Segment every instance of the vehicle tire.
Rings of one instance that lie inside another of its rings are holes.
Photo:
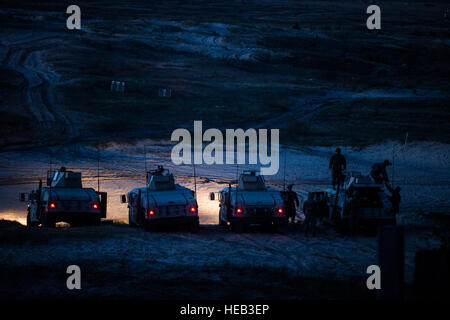
[[[377,236],[379,230],[382,225],[382,223],[383,222],[377,221],[372,223],[368,226],[367,231],[369,236],[373,237]]]
[[[144,230],[149,232],[153,232],[157,230],[156,226],[152,223],[148,222],[144,224]]]
[[[271,233],[274,232],[274,227],[272,223],[266,223],[262,225],[262,228],[263,232]]]
[[[137,227],[136,223],[133,222],[131,218],[131,214],[130,209],[128,213],[129,222],[129,226],[134,228]]]
[[[101,218],[100,214],[96,214],[95,216],[91,218],[91,223],[89,223],[93,226],[100,226],[101,224]]]
[[[56,222],[50,215],[50,218],[48,213],[44,213],[43,217],[42,218],[42,226],[46,228],[55,228],[56,224]]]
[[[220,210],[219,213],[219,225],[224,227],[228,225],[227,221],[226,221],[222,219],[222,214]]]
[[[236,233],[242,233],[244,229],[244,226],[242,222],[234,221],[232,222],[231,223],[231,230]]]
[[[27,227],[37,227],[39,224],[39,222],[35,222],[31,221],[30,212],[28,209],[27,216]]]
[[[189,227],[189,231],[192,233],[198,233],[199,229],[199,222],[198,220],[193,222],[192,222]]]
[[[32,227],[37,226],[37,223],[36,222],[32,222],[30,217],[30,213],[28,211],[27,218],[27,227]]]
[[[288,226],[286,222],[287,221],[283,221],[281,222],[275,223],[275,232],[283,234],[287,232]]]
[[[346,235],[348,230],[349,219],[345,219],[337,218],[335,221],[335,227],[337,232],[342,235]]]

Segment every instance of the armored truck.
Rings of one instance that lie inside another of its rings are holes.
[[[287,221],[285,214],[284,203],[280,191],[274,189],[266,186],[264,177],[256,171],[244,171],[239,177],[238,183],[236,187],[231,187],[231,184],[223,189],[218,193],[219,207],[219,224],[223,226],[230,224],[232,231],[239,233],[243,231],[246,226],[254,224],[262,225],[267,227],[274,231],[284,231],[286,227]],[[210,199],[215,201],[215,193],[210,193]]]
[[[358,225],[366,227],[372,230],[376,230],[380,224],[391,224],[395,223],[395,218],[393,212],[392,204],[387,196],[383,185],[374,183],[370,176],[362,174],[358,172],[351,172],[346,175],[344,186],[338,193],[336,190],[327,190],[327,196],[329,211],[329,219],[342,231],[348,230],[351,218],[355,217],[358,221]]]
[[[27,194],[23,193],[20,194],[20,200],[27,203],[27,226],[32,226],[55,227],[57,222],[68,222],[71,226],[88,225],[101,225],[101,218],[106,218],[106,208],[107,196],[106,192],[97,192],[92,188],[83,188],[81,173],[79,172],[68,171],[65,167],[61,167],[59,170],[47,172],[47,177],[46,186],[42,187],[42,180],[39,181],[39,186]]]
[[[199,227],[198,206],[193,191],[187,188],[175,183],[173,174],[159,165],[157,170],[147,172],[146,181],[147,186],[133,189],[126,195],[121,196],[121,203],[128,203],[128,209],[129,225],[133,227],[137,226],[141,226],[149,230],[153,230],[159,226],[164,225],[177,225],[181,224],[187,226],[191,232],[197,232]]]

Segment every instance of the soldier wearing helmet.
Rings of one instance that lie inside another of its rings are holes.
[[[289,223],[289,218],[291,221],[291,223],[295,223],[296,212],[296,208],[300,205],[298,197],[296,192],[292,190],[293,188],[293,184],[290,184],[288,187],[287,195],[285,203],[286,211],[287,218]]]
[[[311,230],[314,237],[316,232],[317,209],[317,204],[314,198],[314,194],[310,192],[306,201],[304,202],[303,207],[303,212],[305,216],[305,219],[303,223],[303,230],[305,234],[306,237]]]
[[[380,184],[387,183],[389,182],[388,173],[387,175],[386,167],[392,165],[392,163],[388,160],[386,160],[382,163],[375,163],[372,167],[370,174],[376,184]]]
[[[336,152],[330,159],[329,167],[332,171],[332,181],[333,189],[335,189],[337,184],[341,185],[343,182],[343,173],[342,173],[346,168],[346,161],[345,157],[341,154],[341,149],[337,147]]]

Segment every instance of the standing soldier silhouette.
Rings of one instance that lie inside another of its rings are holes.
[[[288,222],[289,222],[289,218],[291,219],[291,223],[295,223],[296,212],[296,208],[300,205],[298,197],[296,192],[292,190],[294,184],[290,184],[288,187],[287,195],[287,199],[285,203]]]
[[[329,167],[332,171],[332,181],[333,189],[336,189],[336,184],[342,185],[343,181],[343,175],[342,171],[346,169],[346,161],[345,157],[341,154],[341,149],[337,147],[336,152],[330,159]]]
[[[375,163],[372,167],[370,174],[376,184],[380,184],[387,183],[389,182],[388,173],[387,175],[386,167],[392,165],[392,163],[388,160],[386,160],[382,163]]]
[[[315,236],[316,228],[317,206],[315,202],[314,197],[312,193],[308,193],[308,198],[304,203],[303,208],[303,212],[305,216],[304,224],[304,228],[303,228],[305,235],[306,237],[311,229],[311,232],[312,230],[313,236]]]
[[[392,187],[387,183],[385,183],[386,188],[390,191],[391,195],[392,196],[388,196],[388,198],[391,202],[392,206],[392,212],[394,217],[394,221],[396,224],[397,220],[396,217],[399,212],[399,208],[401,200],[401,196],[400,193],[401,189],[398,185],[395,189]]]

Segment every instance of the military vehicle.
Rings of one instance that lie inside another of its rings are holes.
[[[287,224],[283,200],[279,191],[266,186],[264,177],[256,171],[244,171],[239,177],[237,187],[231,187],[231,184],[223,189],[219,193],[219,224],[223,226],[230,224],[232,231],[239,233],[244,231],[245,227],[249,225],[256,224],[265,226],[269,228],[273,231],[284,231]],[[215,200],[215,193],[211,192],[210,197],[211,200]]]
[[[129,213],[129,225],[133,227],[137,226],[141,226],[149,230],[153,230],[161,225],[176,225],[180,224],[188,226],[190,231],[197,232],[199,228],[198,206],[193,191],[177,184],[175,184],[173,175],[166,169],[159,165],[157,170],[147,172],[146,181],[147,186],[133,189],[126,195],[121,195],[121,203],[128,203]]]
[[[358,225],[366,227],[372,230],[376,230],[380,224],[392,224],[396,222],[393,213],[392,205],[385,192],[383,184],[375,184],[373,180],[370,176],[362,174],[358,172],[351,172],[346,175],[344,186],[340,191],[331,190],[327,190],[327,201],[329,209],[329,215],[328,220],[333,222],[337,226],[340,231],[344,232],[349,229],[350,219],[354,213],[353,210],[358,210]],[[358,201],[352,203],[353,199]]]
[[[68,222],[71,226],[86,225],[101,225],[101,218],[106,218],[106,208],[107,196],[106,192],[97,192],[92,188],[83,188],[81,174],[80,172],[67,171],[65,167],[61,167],[59,170],[47,172],[47,179],[45,188],[42,185],[42,180],[39,181],[39,186],[33,190],[28,194],[20,193],[20,200],[27,203],[28,210],[27,217],[27,226],[36,226],[41,225],[45,227],[55,227],[57,222]]]

